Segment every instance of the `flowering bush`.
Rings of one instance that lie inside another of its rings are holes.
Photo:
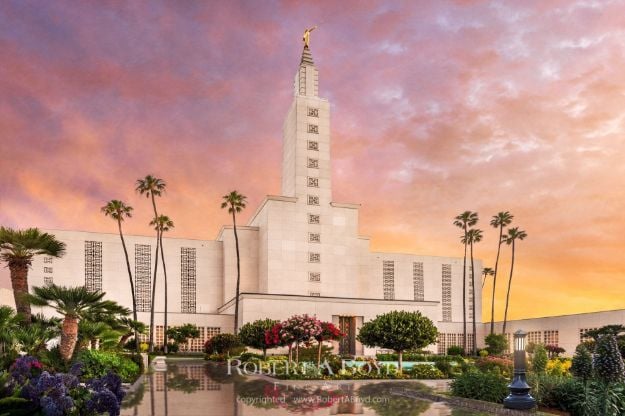
[[[555,376],[570,376],[570,370],[572,363],[570,359],[560,358],[553,358],[555,359],[550,359],[547,363],[546,369],[546,373]]]
[[[475,363],[476,368],[485,373],[496,373],[501,375],[507,378],[512,375],[513,365],[512,361],[508,359],[504,358],[497,357],[491,356],[483,357],[476,360]]]
[[[45,416],[61,416],[68,415],[95,416],[106,412],[110,416],[116,416],[120,414],[120,404],[124,396],[124,392],[121,387],[121,378],[115,374],[110,373],[100,379],[92,379],[84,386],[80,385],[79,378],[81,371],[81,365],[73,365],[69,373],[60,373],[52,374],[47,371],[41,371],[42,365],[35,357],[28,356],[17,359],[11,367],[11,374],[9,383],[12,387],[12,396],[14,407],[10,403],[2,409],[4,414],[12,414],[13,409],[22,414],[27,411],[31,414],[41,414]]]

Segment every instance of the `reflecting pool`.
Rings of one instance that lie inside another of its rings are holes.
[[[419,390],[426,388],[422,384],[408,381],[334,382],[315,381],[311,382],[273,382],[262,378],[228,375],[224,367],[203,361],[180,360],[168,362],[167,371],[146,375],[143,383],[136,391],[125,398],[121,415],[127,416],[179,416],[211,415],[218,416],[297,415],[301,414],[320,415],[441,416],[445,415],[460,416],[476,416],[480,414],[450,408],[444,404],[414,399],[400,394],[407,389]]]

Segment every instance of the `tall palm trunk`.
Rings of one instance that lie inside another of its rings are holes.
[[[467,238],[467,229],[465,224],[464,229],[464,235],[465,239],[464,248],[463,273],[463,298],[462,296],[463,304],[463,350],[466,355],[467,349],[467,329],[466,306],[466,268],[467,246],[466,240]]]
[[[156,260],[155,261],[155,265],[153,279],[151,299],[150,320],[150,330],[149,334],[150,348],[150,352],[154,352],[154,344],[155,324],[155,307],[156,285],[157,272],[158,266],[159,244],[160,240],[158,230],[157,233],[157,241],[155,253]]]
[[[66,315],[63,320],[60,346],[59,348],[62,359],[67,362],[71,360],[77,342],[78,336],[78,323],[79,321],[77,317],[69,315]]]
[[[236,283],[235,304],[235,314],[234,333],[236,334],[238,333],[239,311],[239,302],[240,280],[240,261],[239,244],[237,231],[236,224],[236,217],[234,211],[234,206],[233,208],[232,216],[233,220],[233,225],[235,240],[236,251],[237,265],[237,279]]]
[[[154,309],[155,305],[156,283],[158,264],[159,245],[160,239],[160,235],[158,229],[156,239],[157,240],[155,254],[154,276],[153,278],[151,303],[150,318],[150,344],[149,351],[154,353],[154,332],[155,334],[154,317],[155,311]],[[153,207],[154,215],[155,220],[158,216],[155,200],[153,192],[150,193]]]
[[[499,240],[497,253],[495,266],[493,278],[493,284],[491,302],[491,315],[490,330],[490,334],[494,334],[494,320],[495,298],[495,292],[497,279],[498,263],[500,255],[500,251],[502,243],[503,233],[503,225],[501,225],[500,228]]]
[[[162,236],[162,231],[160,234],[160,244],[161,260],[163,268],[164,280],[164,353],[167,354],[168,352],[168,339],[167,335],[168,327],[168,288],[166,267],[164,255]]]
[[[512,253],[510,273],[507,292],[505,309],[503,327],[502,334],[506,334],[507,318],[511,285],[511,282],[513,274],[513,270],[515,257],[515,242],[513,239],[512,244]]]
[[[30,304],[26,298],[28,293],[28,263],[24,261],[9,261],[10,276],[17,313],[25,323],[29,324],[31,321],[31,309]]]
[[[129,279],[132,299],[133,315],[133,320],[137,322],[137,317],[136,298],[134,285],[132,273],[127,249],[123,235],[121,223],[121,219],[118,219],[118,227],[126,262]],[[135,328],[134,335],[136,351],[138,354],[140,351],[138,339],[138,333]]]
[[[474,263],[473,246],[473,242],[471,242],[470,246],[471,268],[472,266],[471,275],[472,299],[472,324],[473,342],[473,346],[472,351],[473,355],[477,355],[477,347],[476,316],[475,293],[475,272]]]

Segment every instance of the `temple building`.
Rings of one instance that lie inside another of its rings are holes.
[[[444,353],[449,345],[463,345],[463,258],[380,252],[371,252],[369,238],[359,234],[359,204],[334,201],[332,193],[330,103],[319,95],[319,72],[306,45],[294,77],[293,99],[283,124],[282,183],[281,195],[267,195],[246,225],[237,227],[241,254],[241,284],[239,325],[258,319],[270,318],[281,320],[295,314],[309,314],[336,324],[348,335],[336,348],[341,354],[373,354],[376,350],[360,345],[356,339],[359,326],[379,314],[395,310],[419,311],[435,323],[440,333],[439,342],[429,347],[434,352]],[[236,258],[233,228],[226,224],[214,240],[163,238],[168,275],[168,323],[173,326],[191,322],[200,328],[201,338],[189,342],[192,351],[200,351],[205,340],[220,332],[232,332],[234,325],[236,274]],[[80,285],[106,292],[108,297],[128,307],[132,305],[124,254],[118,234],[81,231],[46,230],[67,244],[67,254],[63,258],[35,257],[29,277],[30,286],[52,283],[71,286]],[[585,321],[582,315],[509,322],[510,333],[520,328],[530,331],[530,341],[562,345],[571,353],[579,340],[580,330],[611,323],[623,322],[623,310],[613,317],[595,314]],[[153,236],[125,235],[135,284],[139,319],[147,323],[149,319],[155,240]],[[163,343],[163,274],[158,270],[155,301],[156,321],[155,342]],[[482,297],[480,289],[474,294],[479,345],[488,331],[488,325],[482,323]],[[471,332],[473,294],[467,279],[467,331]],[[482,263],[477,259],[475,275],[481,277]]]

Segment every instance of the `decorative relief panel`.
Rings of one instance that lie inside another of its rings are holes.
[[[309,242],[316,243],[320,243],[320,233],[309,233]]]
[[[442,264],[442,305],[443,321],[447,322],[451,322],[452,318],[452,308],[451,304],[452,296],[452,281],[451,264]]]
[[[196,248],[181,247],[181,313],[196,313]]]
[[[308,150],[312,150],[317,151],[319,150],[319,146],[317,141],[308,141]]]
[[[308,168],[313,168],[318,169],[319,167],[319,163],[318,159],[312,158],[308,158]]]
[[[319,117],[319,110],[320,109],[316,108],[309,107],[308,110],[308,116],[313,117]]]
[[[319,205],[319,196],[312,195],[308,195],[308,205]]]
[[[314,282],[320,282],[321,280],[321,276],[320,272],[309,272],[309,281]]]
[[[383,263],[383,291],[385,300],[394,300],[394,261],[386,261],[386,259]]]
[[[314,214],[308,214],[308,223],[311,224],[320,224],[320,215]]]
[[[314,263],[320,263],[320,253],[309,252],[309,262]]]
[[[137,311],[140,312],[149,312],[151,307],[151,245],[135,244],[135,291]]]
[[[318,125],[312,124],[308,124],[308,133],[318,134],[319,133],[318,129]]]
[[[312,177],[308,177],[308,187],[319,187],[319,179],[317,178]]]
[[[90,291],[98,291],[102,290],[102,242],[96,241],[85,241],[85,288]]]
[[[424,284],[423,263],[421,262],[413,262],[413,275],[414,297],[414,301],[424,301]]]

